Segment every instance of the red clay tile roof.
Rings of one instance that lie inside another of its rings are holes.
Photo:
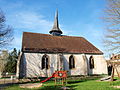
[[[120,54],[116,55],[114,55],[109,59],[114,60],[119,60],[120,58]]]
[[[102,52],[89,42],[86,39],[82,37],[65,36],[53,36],[49,34],[32,33],[29,32],[24,32],[23,35],[22,47],[22,51],[29,52],[40,52],[53,53],[57,52],[70,53],[88,53],[99,54],[103,54]]]

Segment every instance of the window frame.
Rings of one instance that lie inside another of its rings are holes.
[[[89,61],[89,67],[90,69],[94,69],[95,67],[94,63],[94,59],[93,56],[90,56]]]
[[[41,64],[41,68],[42,70],[45,69],[49,69],[49,56],[45,54],[45,55],[42,56]]]
[[[69,60],[69,69],[75,69],[75,57],[72,55],[70,55]]]

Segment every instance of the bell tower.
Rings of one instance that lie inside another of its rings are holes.
[[[51,30],[48,32],[54,36],[61,36],[62,32],[63,33],[60,29],[59,27],[58,16],[58,10],[56,10],[56,16],[55,14],[54,24],[52,30]]]

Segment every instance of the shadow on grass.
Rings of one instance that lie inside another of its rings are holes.
[[[60,88],[62,87],[58,86],[45,86],[39,89],[42,90],[62,90]]]
[[[70,88],[70,90],[75,90],[75,87],[79,86],[77,85],[69,85],[71,86],[66,86]]]
[[[70,85],[68,86],[46,86],[39,89],[42,90],[63,90],[60,88],[64,87],[67,87],[71,90],[76,90],[74,88],[78,86],[76,85]],[[65,88],[65,90],[66,90],[66,89]]]
[[[94,80],[98,80],[96,79],[88,79],[90,80],[85,79],[83,80],[75,80],[69,81],[68,79],[67,83],[69,84],[73,84],[85,82]]]
[[[0,84],[0,90],[3,88],[8,87],[6,86],[14,85],[11,83],[8,83],[4,84]]]
[[[74,84],[79,83],[84,81],[69,81],[66,83],[70,84]]]

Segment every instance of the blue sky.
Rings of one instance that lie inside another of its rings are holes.
[[[6,23],[14,28],[14,39],[12,44],[9,48],[11,49],[15,47],[18,49],[21,49],[22,35],[23,32],[32,32],[49,34],[48,32],[51,30],[53,23],[56,9],[58,8],[59,16],[59,21],[60,27],[64,34],[65,35],[80,36],[84,37],[98,48],[103,51],[104,51],[104,49],[102,45],[102,40],[104,33],[104,27],[103,22],[101,18],[103,15],[103,10],[105,7],[105,0],[0,0],[0,7],[3,11],[5,13],[6,19],[7,20]]]

